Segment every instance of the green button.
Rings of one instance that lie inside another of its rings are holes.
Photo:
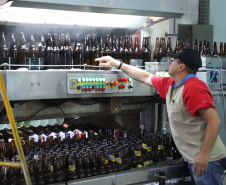
[[[102,84],[100,84],[100,88],[102,88]]]
[[[85,84],[81,85],[83,86],[84,89],[86,85]]]
[[[82,82],[85,82],[85,78],[82,78]]]
[[[132,78],[129,78],[129,82],[132,82]]]
[[[107,86],[105,85],[107,84],[103,84],[103,87]]]
[[[88,80],[90,79],[86,78],[86,82],[90,81]]]
[[[92,88],[92,84],[89,84],[90,88]]]
[[[78,78],[77,81],[80,82],[81,82],[81,78]]]
[[[96,82],[99,82],[99,80],[100,79],[96,78]]]
[[[92,78],[89,78],[89,82],[92,82]]]
[[[96,84],[96,87],[99,87],[99,84]]]
[[[107,81],[105,80],[107,79],[103,78],[103,82]]]
[[[92,79],[94,83],[96,80],[95,78]]]
[[[99,80],[101,83],[103,79],[101,78],[99,78]]]

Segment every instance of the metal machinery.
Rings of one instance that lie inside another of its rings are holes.
[[[168,121],[164,103],[160,100],[158,95],[154,88],[143,84],[132,79],[120,70],[78,70],[74,69],[66,70],[3,70],[1,71],[16,122],[35,120],[42,120],[46,119],[51,120],[59,118],[73,119],[79,118],[83,121],[91,122],[95,125],[102,127],[116,128],[121,127],[139,129],[142,125],[147,131],[156,130],[160,131],[167,126]],[[114,0],[108,1],[99,1],[93,4],[89,1],[73,1],[71,5],[64,1],[48,1],[48,3],[41,0],[14,0],[14,6],[42,7],[56,9],[66,9],[80,11],[89,11],[107,13],[113,13],[137,15],[148,15],[172,17],[181,17],[184,11],[183,3],[179,0],[165,1],[148,1],[141,4],[134,0],[127,9],[124,7],[125,1],[118,2]],[[161,182],[168,179],[189,177],[186,164],[173,160],[157,163],[142,169],[133,169],[128,171],[82,179],[68,182],[69,185],[79,184],[80,185],[98,185],[96,184],[111,185],[142,184],[152,183],[155,181]],[[208,84],[214,96],[215,104],[219,104],[218,112],[223,124],[225,115],[224,97],[225,85],[225,67],[226,59],[215,57],[203,57],[203,66],[197,76],[206,83]],[[161,62],[147,62],[145,66],[145,70],[156,75],[163,75],[168,69],[168,63],[166,58]],[[2,114],[0,117],[0,123],[7,123],[7,116]],[[3,110],[2,96],[0,98],[0,110]],[[191,184],[190,180],[181,182],[181,184]],[[220,134],[224,135],[224,129],[221,129]]]

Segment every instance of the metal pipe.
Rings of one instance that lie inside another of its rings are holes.
[[[4,166],[17,168],[21,168],[21,166],[22,168],[21,163],[13,162],[6,162],[0,161],[0,166]]]
[[[5,106],[8,117],[9,123],[10,121],[11,128],[15,142],[18,154],[20,158],[21,165],[23,172],[26,184],[28,185],[32,185],[29,172],[28,169],[26,161],[22,147],[20,139],[13,114],[8,97],[6,91],[4,83],[1,72],[0,75],[0,88],[2,96]]]

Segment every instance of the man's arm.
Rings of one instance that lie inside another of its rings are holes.
[[[198,110],[199,114],[207,121],[206,132],[205,138],[201,149],[199,154],[196,158],[193,170],[193,174],[198,176],[202,176],[205,172],[206,173],[209,157],[210,152],[217,138],[220,125],[220,119],[215,109],[211,108],[204,108]]]
[[[144,70],[138,68],[133,66],[128,65],[124,63],[123,63],[120,69],[124,72],[129,76],[136,80],[146,84],[149,85],[153,86],[151,80],[152,74],[149,73]],[[118,68],[119,64],[120,66],[120,61],[116,60],[113,58],[109,56],[105,56],[100,58],[95,59],[95,61],[99,61],[99,65],[101,66],[108,67],[114,67]]]

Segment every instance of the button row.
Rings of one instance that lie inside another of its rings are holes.
[[[77,89],[81,89],[83,91],[93,91],[91,90],[100,91],[105,91],[106,89],[106,85],[104,84],[95,84],[97,85],[89,84],[82,84],[81,86],[77,86]]]
[[[79,78],[78,77],[77,82],[104,82],[107,80],[104,78]]]

